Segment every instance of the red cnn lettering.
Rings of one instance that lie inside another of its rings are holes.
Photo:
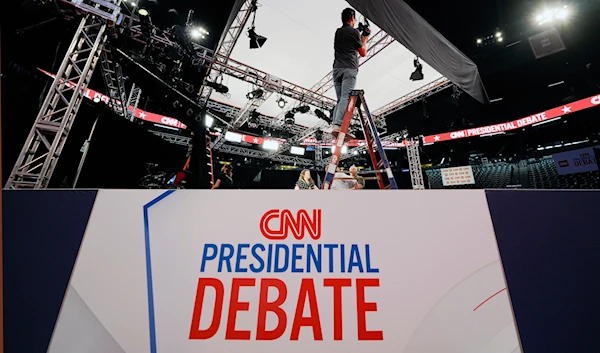
[[[224,294],[224,286],[220,280],[213,278],[199,278],[198,283],[196,297],[190,331],[189,339],[208,339],[214,336],[217,332],[219,328],[221,320]],[[215,289],[216,293],[216,298],[213,313],[213,317],[210,326],[205,330],[200,329],[201,316],[205,293],[207,287],[211,287]]]
[[[234,278],[232,281],[232,285],[230,302],[228,316],[225,338],[227,340],[250,340],[250,330],[236,330],[235,327],[237,315],[238,311],[249,311],[249,302],[239,302],[239,295],[240,287],[245,287],[243,286],[251,287],[255,286],[255,278]]]
[[[321,215],[322,211],[318,209],[313,210],[312,219],[306,210],[299,210],[295,217],[290,210],[279,210],[275,209],[265,213],[261,219],[260,224],[261,233],[269,240],[282,240],[287,238],[290,231],[294,237],[299,240],[303,239],[306,233],[314,240],[320,239],[321,235]],[[279,229],[274,229],[269,225],[271,221],[279,219]]]
[[[342,287],[352,287],[352,279],[324,279],[324,287],[333,287],[333,308],[334,330],[334,340],[338,341],[342,339],[343,335],[342,300]]]
[[[279,338],[284,334],[287,323],[287,316],[285,312],[281,307],[287,297],[287,288],[284,282],[278,279],[262,279],[261,283],[258,312],[258,322],[257,327],[256,340],[274,340]],[[271,331],[266,330],[266,324],[267,312],[271,312],[276,314],[278,320],[277,327]],[[268,302],[268,294],[270,286],[271,287],[277,288],[278,295],[274,302]]]
[[[377,303],[369,302],[370,303],[365,302],[365,287],[379,287],[379,278],[364,278],[362,279],[357,279],[356,282],[357,310],[358,341],[375,340],[379,341],[384,339],[382,331],[371,331],[367,330],[366,319],[366,312],[377,312]]]
[[[307,278],[309,279],[302,279],[293,323],[291,333],[290,340],[298,340],[301,326],[312,327],[314,340],[323,340],[323,337],[321,325],[313,279]],[[308,299],[310,311],[310,316],[306,317],[303,316],[304,308],[306,301]]]

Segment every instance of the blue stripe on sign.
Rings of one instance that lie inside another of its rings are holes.
[[[4,327],[5,353],[41,353],[47,351],[80,247],[98,191],[46,190],[4,190],[3,195],[2,219],[3,223]]]
[[[514,313],[524,352],[563,353],[567,352],[598,353],[598,330],[600,283],[598,272],[600,268],[600,240],[597,221],[600,208],[600,192],[574,191],[487,191],[486,193]]]
[[[154,303],[153,292],[152,275],[151,256],[150,239],[148,210],[151,207],[173,193],[176,190],[169,190],[159,196],[143,206],[144,225],[145,241],[146,263],[147,281],[148,303],[149,327],[150,347],[150,353],[157,353],[156,342],[156,333],[155,322]]]

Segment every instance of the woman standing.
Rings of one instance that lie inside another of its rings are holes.
[[[310,172],[307,168],[301,172],[298,180],[296,183],[295,190],[318,190],[318,188],[311,177]]]

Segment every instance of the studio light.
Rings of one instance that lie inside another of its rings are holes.
[[[265,140],[262,145],[263,148],[267,150],[277,151],[279,149],[279,145],[278,141],[274,140]]]
[[[260,48],[264,45],[267,40],[267,38],[263,36],[257,34],[254,27],[253,27],[248,30],[248,36],[250,40],[250,49],[256,49]]]
[[[302,147],[292,146],[290,150],[290,153],[294,155],[299,155],[301,156],[305,154],[305,148]]]
[[[481,44],[482,43],[482,39],[477,39],[476,42],[477,44]]]
[[[262,89],[256,89],[256,90],[249,92],[246,97],[250,100],[254,99],[258,99],[258,98],[262,97],[262,96],[264,92]]]
[[[327,116],[324,112],[319,109],[315,109],[315,115],[320,119],[330,124],[331,124],[332,121],[330,117]]]
[[[552,23],[556,19],[563,21],[569,17],[570,13],[568,6],[565,5],[561,8],[546,9],[536,15],[535,18],[539,25],[542,25],[548,23]]]
[[[243,136],[240,134],[232,132],[227,131],[225,134],[225,140],[232,142],[241,143]]]
[[[286,125],[294,125],[295,123],[295,119],[294,114],[292,111],[285,113],[285,118],[284,120]]]
[[[422,71],[423,67],[418,58],[416,58],[413,62],[415,68],[416,68],[414,72],[411,74],[410,79],[410,80],[414,81],[421,80],[425,79]]]
[[[139,8],[138,14],[142,16],[147,16],[149,15],[149,11],[143,8],[141,8],[140,10]]]
[[[305,114],[309,112],[310,112],[310,107],[308,105],[305,105],[301,106],[296,108],[295,107],[293,111],[298,113]]]
[[[287,103],[281,96],[277,101],[278,106],[282,109],[286,106]]]
[[[205,114],[204,122],[205,126],[205,127],[210,128],[213,126],[214,122],[215,119],[210,115],[209,114]]]

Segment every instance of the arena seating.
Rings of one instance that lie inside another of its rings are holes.
[[[530,159],[528,163],[529,167],[529,180],[531,188],[542,189],[596,189],[600,188],[600,172],[597,171],[564,175],[559,175],[554,162],[551,156],[547,156],[540,159]]]
[[[519,181],[515,176],[524,175],[528,175],[529,188],[534,189],[600,189],[600,171],[563,175],[559,175],[554,162],[551,156],[547,156],[539,159],[531,159],[514,164],[510,163],[499,163],[488,165],[472,165],[473,172],[476,183],[472,185],[448,186],[443,186],[440,168],[436,168],[424,169],[429,180],[429,184],[432,189],[482,189],[505,188],[510,185],[519,184],[523,184],[527,187],[525,183]]]
[[[476,184],[470,185],[448,186],[443,186],[440,169],[427,169],[425,170],[429,179],[429,182],[432,189],[471,189],[494,188],[504,188],[508,185],[512,185],[512,179],[513,165],[508,163],[496,163],[498,164],[480,165],[473,165],[472,168]]]

